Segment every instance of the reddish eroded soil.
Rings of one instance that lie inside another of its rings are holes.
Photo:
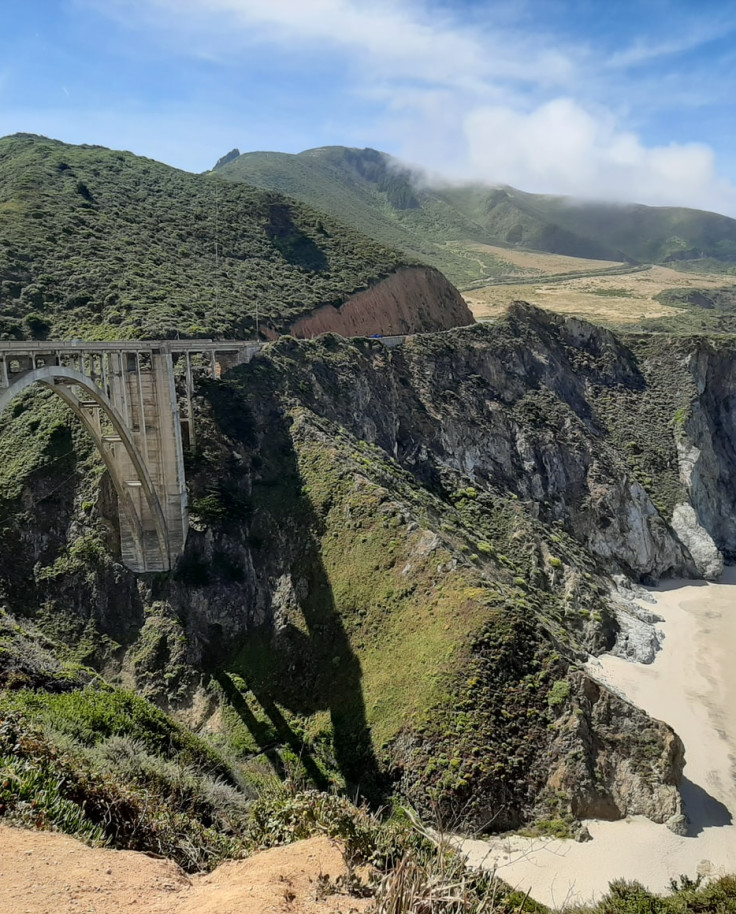
[[[246,860],[226,863],[208,875],[189,877],[171,862],[153,858],[139,853],[90,848],[67,836],[0,826],[0,910],[5,914],[118,914],[123,911],[147,914],[331,914],[365,911],[370,901],[336,892],[335,880],[347,872],[339,846],[322,836],[257,854]]]
[[[406,334],[445,330],[474,323],[474,318],[457,289],[438,271],[428,267],[408,267],[400,270],[370,288],[356,294],[339,308],[326,305],[299,319],[290,328],[291,335],[301,338],[310,338],[326,332],[333,332],[346,337],[359,336]]]

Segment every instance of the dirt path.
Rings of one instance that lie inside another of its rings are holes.
[[[326,884],[334,890],[335,880],[346,871],[339,847],[322,836],[258,854],[246,860],[228,863],[205,876],[188,877],[175,864],[136,853],[89,848],[69,836],[0,826],[0,910],[5,914],[118,914],[125,911],[143,914],[316,914],[346,914],[350,911],[364,911],[369,901],[337,893],[327,894],[319,887]]]

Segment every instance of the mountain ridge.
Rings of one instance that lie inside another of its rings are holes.
[[[274,192],[190,174],[152,160],[98,146],[74,146],[41,137],[20,134],[0,140],[0,338],[91,338],[252,337],[259,329],[277,334],[289,331],[294,322],[327,305],[339,309],[354,296],[415,265],[417,261],[304,204]],[[435,274],[423,289],[430,298],[434,287],[453,300],[464,323],[473,319],[446,279]],[[423,325],[408,323],[405,330],[420,331]],[[431,328],[443,327],[441,313]],[[373,334],[382,327],[366,327]]]
[[[496,258],[456,248],[471,243],[501,245],[595,259],[667,263],[711,258],[724,263],[736,263],[736,220],[719,214],[677,206],[658,207],[635,203],[612,203],[530,193],[506,186],[471,182],[460,184],[433,182],[420,170],[377,150],[330,146],[306,150],[296,154],[262,152],[244,153],[217,169],[218,177],[251,183],[302,199],[386,242],[390,238],[393,245],[442,269],[452,281],[461,285],[478,280],[485,269],[490,277],[504,269]]]

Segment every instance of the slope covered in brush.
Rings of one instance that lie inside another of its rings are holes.
[[[0,139],[0,337],[159,338],[177,336],[253,336],[257,317],[262,324],[282,331],[294,320],[325,304],[340,305],[352,295],[396,271],[405,257],[305,205],[262,190],[189,174],[144,158],[99,147],[73,146],[35,136],[18,135]]]
[[[518,208],[565,230],[593,239],[610,249],[621,251],[628,259],[640,262],[664,263],[693,262],[706,259],[733,265],[736,261],[736,220],[720,214],[683,207],[660,207],[639,205],[631,203],[597,203],[560,197],[528,194],[509,188],[509,194]]]
[[[216,169],[214,175],[236,182],[243,182],[287,194],[326,212],[372,237],[442,270],[456,283],[467,283],[508,269],[508,265],[500,262],[491,254],[466,249],[465,242],[486,240],[487,233],[481,225],[436,193],[416,186],[416,175],[385,154],[369,149],[361,150],[342,147],[327,147],[305,151],[297,155],[268,152],[246,153]]]
[[[509,266],[476,246],[480,243],[514,246],[584,258],[639,262],[699,261],[706,258],[725,263],[736,263],[736,221],[725,216],[679,207],[655,207],[594,202],[526,193],[510,187],[495,187],[485,184],[445,185],[430,182],[423,174],[376,150],[327,147],[292,155],[262,152],[243,154],[216,168],[216,175],[291,194],[387,243],[439,267],[458,285],[509,271]]]

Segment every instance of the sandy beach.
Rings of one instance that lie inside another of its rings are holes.
[[[497,839],[493,841],[467,840],[462,845],[472,864],[496,867],[501,877],[543,903],[558,907],[590,901],[605,893],[610,881],[617,878],[637,879],[652,890],[665,891],[671,878],[736,872],[736,662],[736,568],[728,568],[718,583],[675,581],[651,591],[658,605],[647,605],[666,620],[656,627],[664,637],[662,648],[651,665],[636,664],[608,655],[592,659],[586,667],[591,675],[652,715],[670,724],[683,740],[686,756],[682,794],[689,825],[687,837],[678,836],[640,816],[616,822],[590,821],[586,823],[593,840],[585,843],[545,839]]]

